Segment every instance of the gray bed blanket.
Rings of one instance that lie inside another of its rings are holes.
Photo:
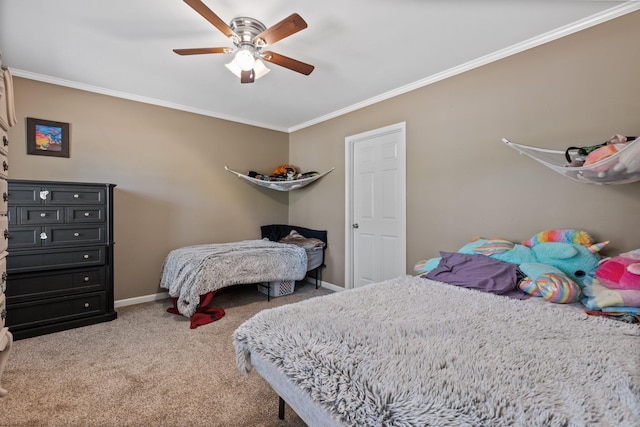
[[[307,260],[305,249],[294,245],[279,243],[266,240],[246,240],[237,242],[188,246],[171,251],[167,256],[163,266],[160,287],[168,289],[170,297],[177,298],[177,308],[182,315],[190,317],[195,313],[201,295],[232,285],[257,283],[284,280],[301,280],[306,276]]]
[[[327,411],[340,426],[640,426],[640,328],[636,325],[588,315],[574,307],[565,307],[538,300],[521,301],[420,278],[408,276],[262,311],[242,324],[234,333],[238,369],[245,374],[251,370],[251,354],[265,361],[287,382],[294,385],[302,398]]]

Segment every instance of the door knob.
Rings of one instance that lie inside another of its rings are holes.
[[[355,223],[353,225],[352,223],[352,228],[356,229],[359,228],[359,224]]]

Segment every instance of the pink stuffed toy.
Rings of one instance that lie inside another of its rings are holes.
[[[640,290],[640,249],[621,254],[615,257],[602,260],[596,271],[596,276],[600,281],[600,283],[608,288],[615,289]]]

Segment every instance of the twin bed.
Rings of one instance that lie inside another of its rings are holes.
[[[267,288],[267,295],[271,296],[270,287],[272,282],[297,281],[304,279],[308,273],[315,273],[316,287],[321,279],[321,272],[324,265],[324,255],[327,245],[327,231],[279,224],[261,226],[262,240],[248,240],[236,242],[196,245],[175,249],[168,254],[163,265],[160,286],[168,290],[169,294],[175,301],[175,308],[182,316],[191,317],[197,312],[204,297],[212,294],[225,287],[241,284],[264,284]]]
[[[262,311],[241,325],[234,333],[238,369],[247,375],[252,369],[266,379],[280,397],[280,416],[283,417],[284,401],[310,426],[420,426],[428,425],[503,426],[640,426],[640,328],[636,325],[587,315],[576,307],[552,304],[539,299],[518,300],[450,285],[418,277],[407,276],[384,282]]]

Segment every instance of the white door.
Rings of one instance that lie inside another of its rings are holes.
[[[406,137],[405,122],[396,124],[346,138],[346,237],[345,283],[347,288],[357,287],[406,274],[406,158],[405,153]]]

